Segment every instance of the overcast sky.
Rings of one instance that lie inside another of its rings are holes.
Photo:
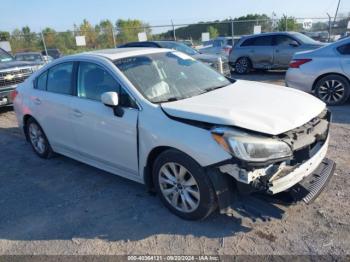
[[[73,23],[80,24],[84,18],[95,24],[104,19],[110,19],[114,22],[118,19],[137,18],[154,25],[170,24],[171,18],[175,24],[180,23],[188,23],[242,16],[251,13],[264,13],[271,16],[272,12],[276,13],[278,17],[285,14],[297,17],[326,17],[327,12],[333,16],[335,12],[338,0],[101,0],[7,0],[0,3],[0,31],[11,31],[16,28],[20,28],[26,25],[30,26],[33,31],[37,31],[46,27],[51,27],[59,31],[73,29]],[[341,0],[340,13],[350,13],[350,0]]]

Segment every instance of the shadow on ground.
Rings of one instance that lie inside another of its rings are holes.
[[[252,216],[261,216],[281,219],[283,211],[277,208],[260,209],[245,213],[239,218],[216,214],[203,221],[184,221],[173,215],[164,207],[157,198],[147,193],[144,186],[110,174],[80,163],[62,156],[57,156],[49,160],[44,160],[37,157],[23,138],[16,135],[16,128],[2,129],[0,131],[0,182],[0,239],[17,240],[47,240],[81,238],[98,238],[112,241],[119,240],[140,240],[156,234],[165,234],[203,236],[210,238],[230,236],[251,230],[248,226],[242,225],[242,218]]]

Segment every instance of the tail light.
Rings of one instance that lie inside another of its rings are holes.
[[[18,94],[18,91],[16,90],[17,89],[13,90],[10,94],[11,99],[13,102]]]
[[[298,68],[302,65],[311,61],[313,60],[311,59],[294,59],[290,62],[289,67],[292,68]]]
[[[223,49],[226,54],[229,55],[232,49],[233,48],[228,47],[224,47],[224,49]]]

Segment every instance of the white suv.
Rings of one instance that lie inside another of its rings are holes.
[[[218,206],[222,213],[229,212],[233,192],[261,192],[272,195],[285,191],[303,193],[302,198],[306,202],[313,200],[322,189],[333,173],[335,162],[325,159],[327,149],[330,115],[323,102],[308,94],[288,88],[254,82],[228,79],[209,67],[182,53],[165,49],[126,49],[105,50],[60,58],[36,72],[16,89],[14,105],[19,124],[36,153],[41,157],[48,158],[55,152],[129,179],[146,184],[149,189],[156,191],[165,205],[178,216],[188,219],[200,219],[206,217]]]

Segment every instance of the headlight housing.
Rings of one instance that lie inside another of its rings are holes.
[[[242,160],[250,162],[263,162],[271,160],[276,160],[292,156],[292,151],[288,144],[284,142],[275,139],[257,135],[253,135],[246,132],[241,131],[231,128],[214,128],[212,131],[212,135],[216,142],[220,145],[227,151],[234,156]]]

